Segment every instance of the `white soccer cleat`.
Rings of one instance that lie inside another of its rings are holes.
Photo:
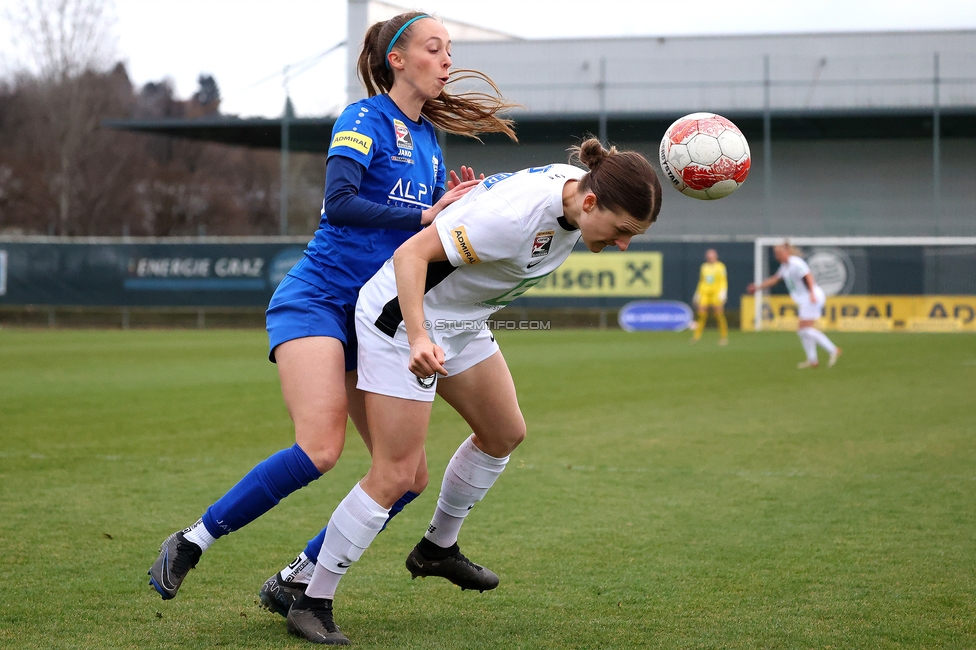
[[[805,360],[797,364],[797,369],[817,368],[820,364],[816,361]]]
[[[830,355],[828,364],[828,368],[834,367],[838,359],[842,353],[842,351],[840,348],[836,348]]]

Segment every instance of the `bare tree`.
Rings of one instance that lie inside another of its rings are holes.
[[[57,145],[57,169],[50,179],[50,188],[57,197],[57,217],[55,230],[60,234],[69,234],[74,175],[78,150],[82,143],[98,126],[99,113],[89,90],[90,84],[83,83],[83,76],[108,69],[115,54],[115,41],[112,33],[111,0],[22,0],[8,15],[17,44],[28,57],[23,66],[36,74],[45,98],[52,132]]]

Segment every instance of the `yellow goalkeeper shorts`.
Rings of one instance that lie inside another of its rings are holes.
[[[699,299],[698,306],[702,308],[707,307],[718,307],[723,305],[723,301],[721,301],[720,296],[716,291],[715,293],[709,292],[707,293],[699,293]]]

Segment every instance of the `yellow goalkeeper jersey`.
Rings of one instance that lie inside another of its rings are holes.
[[[726,292],[728,287],[727,273],[725,265],[721,261],[713,263],[706,262],[701,265],[700,278],[696,292],[702,295],[706,294],[711,295]]]

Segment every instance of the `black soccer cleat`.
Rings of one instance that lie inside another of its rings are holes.
[[[287,628],[289,633],[303,638],[313,643],[331,645],[351,645],[350,641],[341,631],[334,621],[333,616],[333,600],[327,599],[311,598],[303,594],[294,604],[288,612],[287,617]]]
[[[284,581],[280,572],[266,580],[259,593],[260,601],[265,608],[286,618],[291,607],[305,592],[307,585],[303,583]]]
[[[177,531],[164,540],[160,548],[160,555],[154,563],[148,573],[150,577],[149,584],[166,600],[174,598],[189,570],[196,566],[202,554],[202,550],[196,544],[185,539],[183,531]]]
[[[419,544],[411,551],[406,560],[406,568],[412,573],[412,578],[434,576],[445,578],[459,587],[463,590],[470,589],[482,592],[496,588],[499,583],[499,578],[495,573],[488,569],[472,562],[461,553],[456,543],[451,547],[445,550],[451,554],[442,559],[431,560],[424,556]]]

